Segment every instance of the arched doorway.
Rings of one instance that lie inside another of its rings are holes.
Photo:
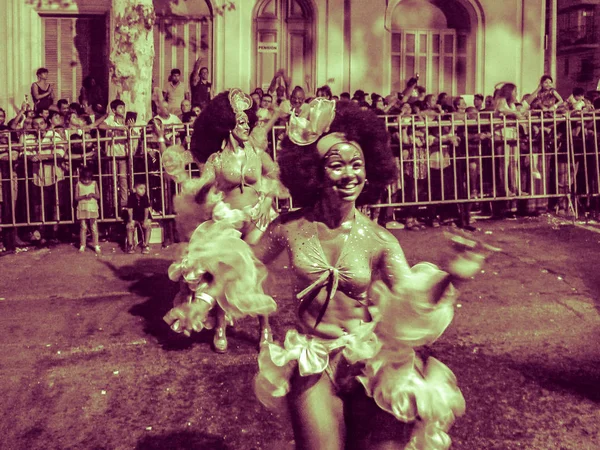
[[[154,0],[156,19],[154,30],[155,57],[153,68],[153,87],[164,89],[169,79],[171,69],[176,68],[180,69],[183,82],[189,86],[189,77],[196,61],[201,56],[204,60],[203,65],[209,68],[209,77],[212,77],[212,46],[213,16],[210,2],[206,0],[183,0],[176,2],[169,0]]]
[[[451,95],[473,94],[478,86],[477,49],[477,36],[479,25],[476,12],[469,9],[467,0],[399,0],[390,3],[386,17],[386,25],[391,34],[391,91],[403,91],[406,81],[417,73],[420,77],[419,84],[425,86],[429,93],[445,92]]]
[[[283,68],[291,79],[291,87],[298,85],[311,92],[315,90],[314,81],[314,8],[309,0],[260,0],[255,8],[254,19],[254,86],[267,89],[274,74],[278,69]]]

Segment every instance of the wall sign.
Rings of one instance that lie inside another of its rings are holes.
[[[277,53],[278,49],[278,43],[274,42],[259,42],[258,45],[258,52],[261,53]]]

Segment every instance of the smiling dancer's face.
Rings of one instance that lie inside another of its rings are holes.
[[[355,202],[364,188],[366,177],[364,158],[362,150],[354,145],[346,143],[338,143],[331,148],[323,159],[325,165],[324,169],[324,194],[335,198],[344,202]]]

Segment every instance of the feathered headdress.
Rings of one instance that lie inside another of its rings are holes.
[[[251,108],[253,104],[253,99],[242,91],[241,89],[235,88],[230,90],[229,95],[229,101],[231,106],[233,110],[236,115],[236,120],[242,113],[245,117],[245,111]]]
[[[328,131],[335,117],[335,109],[336,105],[335,101],[329,100],[322,98],[316,98],[309,103],[307,107],[303,108],[302,113],[298,116],[292,113],[288,127],[288,137],[294,143],[302,146],[311,144],[317,141],[321,135]]]

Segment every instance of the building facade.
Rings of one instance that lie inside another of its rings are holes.
[[[556,57],[557,67],[557,88],[563,96],[569,95],[574,87],[581,87],[588,91],[597,89],[597,85],[600,78],[600,43],[599,39],[600,19],[600,0],[558,0],[557,7],[557,53]]]
[[[155,87],[165,87],[171,68],[179,67],[186,83],[196,58],[202,56],[209,71],[215,93],[236,86],[248,91],[258,87],[267,87],[276,69],[285,68],[294,85],[299,85],[313,93],[318,86],[329,84],[335,93],[360,89],[385,95],[402,90],[407,79],[418,73],[422,84],[432,93],[446,92],[453,95],[491,94],[499,82],[516,82],[521,94],[533,90],[544,70],[544,34],[545,0],[170,0],[155,0],[156,20],[154,38],[156,56],[153,70]],[[0,107],[17,108],[28,93],[38,67],[48,67],[58,98],[77,99],[83,78],[91,74],[110,92],[108,60],[112,38],[111,4],[114,0],[4,0],[7,4],[0,22],[5,44],[0,51]]]

